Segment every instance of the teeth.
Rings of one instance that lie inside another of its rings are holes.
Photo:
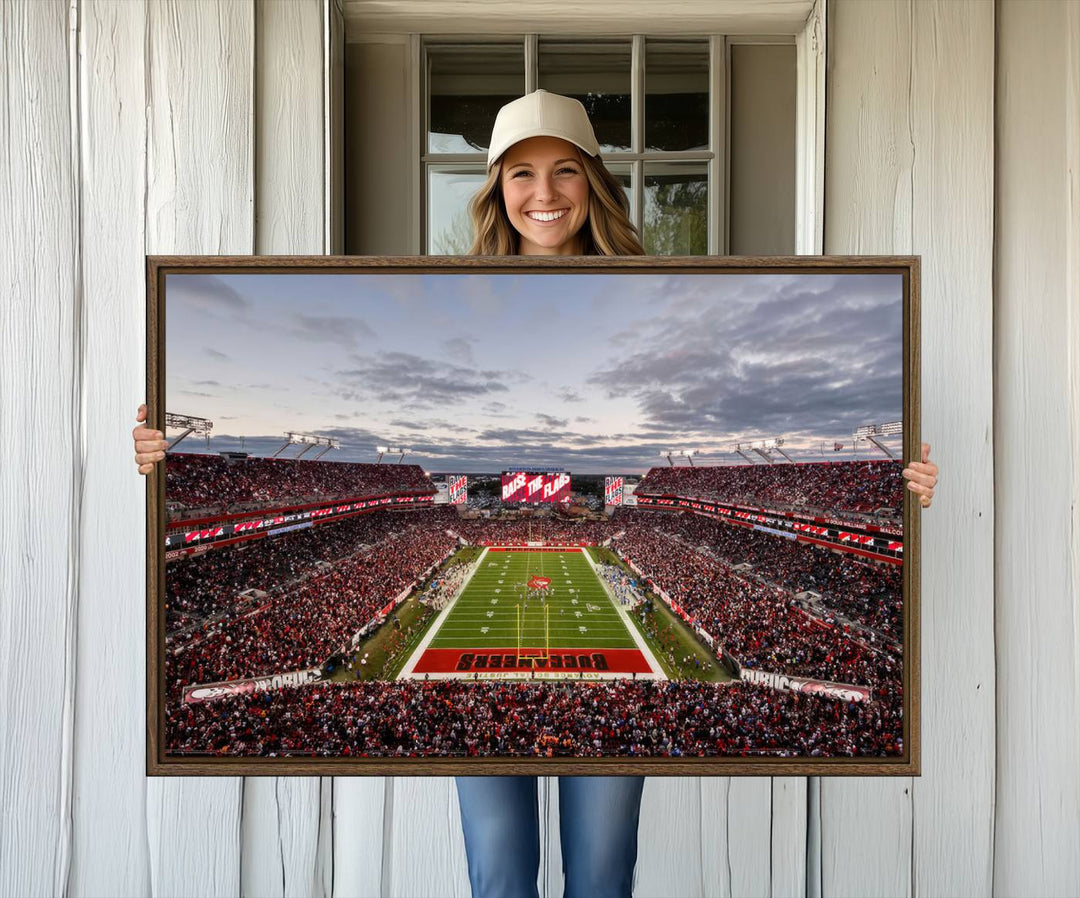
[[[535,211],[527,213],[531,219],[541,221],[552,221],[556,220],[564,215],[567,210],[560,210],[562,211],[544,212]]]

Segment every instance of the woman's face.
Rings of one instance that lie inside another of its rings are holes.
[[[510,147],[503,156],[500,179],[502,195],[509,220],[520,236],[519,252],[523,255],[566,255],[581,254],[582,244],[579,233],[588,216],[589,187],[577,146],[558,138],[542,136],[525,139]]]

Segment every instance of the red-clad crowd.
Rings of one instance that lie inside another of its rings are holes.
[[[229,612],[237,608],[241,591],[254,588],[273,596],[313,574],[319,562],[334,563],[353,554],[362,547],[376,544],[392,533],[425,523],[448,529],[456,518],[456,514],[444,507],[414,511],[385,511],[354,516],[345,520],[288,533],[282,536],[256,539],[224,551],[220,550],[169,563],[166,587],[167,634],[172,634],[195,620]]]
[[[738,575],[728,564],[688,547],[664,529],[665,522],[658,517],[627,527],[612,545],[658,588],[663,591],[745,667],[803,677],[874,687],[899,679],[900,657],[886,650],[872,651],[854,640],[839,627],[832,626],[800,609],[788,590]]]
[[[574,521],[555,515],[516,520],[462,518],[454,507],[439,506],[413,511],[383,510],[169,562],[166,577],[167,626],[166,663],[168,744],[172,750],[255,755],[568,755],[681,756],[763,754],[792,756],[896,754],[901,749],[901,654],[884,643],[901,640],[901,570],[695,515],[620,508],[610,521]],[[339,652],[394,598],[413,586],[455,548],[457,535],[471,544],[536,542],[611,544],[744,667],[871,687],[872,701],[858,704],[752,686],[635,681],[553,684],[461,681],[324,684],[186,706],[179,702],[184,686],[320,666]],[[270,507],[294,500],[435,490],[420,468],[254,459],[232,462],[212,456],[173,455],[168,460],[169,498],[189,509],[224,502]],[[638,492],[675,492],[748,504],[816,504],[862,511],[901,502],[900,464],[864,463],[653,470]],[[822,594],[810,615],[794,596],[807,589]],[[831,623],[830,614],[841,614],[859,629]],[[885,637],[874,644],[863,627]]]
[[[806,694],[779,692],[745,683],[719,684],[688,682],[628,680],[565,683],[505,682],[444,680],[320,684],[259,695],[233,696],[202,705],[172,705],[166,716],[166,745],[169,752],[242,756],[299,755],[361,757],[613,756],[640,757],[768,756],[793,757],[888,756],[902,753],[902,723],[899,703],[848,703]]]
[[[870,561],[743,527],[727,525],[713,518],[685,513],[681,514],[656,514],[650,519],[652,526],[678,537],[688,548],[703,550],[732,565],[751,564],[751,575],[778,585],[794,595],[810,589],[821,594],[822,605],[896,643],[902,639],[902,568],[898,565]]]
[[[569,520],[559,517],[533,517],[517,520],[482,519],[462,519],[454,526],[454,530],[470,543],[513,544],[535,541],[570,544],[581,543],[599,545],[617,532],[609,521]]]
[[[173,517],[195,509],[214,508],[228,510],[237,506],[294,504],[339,498],[354,498],[390,494],[433,495],[437,490],[418,465],[388,464],[384,465],[264,458],[227,459],[219,455],[170,453],[165,463],[167,508]]]
[[[330,569],[299,580],[255,608],[241,608],[233,615],[208,623],[203,631],[191,635],[181,647],[166,646],[166,679],[172,691],[191,684],[242,678],[321,665],[328,657],[347,648],[353,636],[389,602],[451,552],[457,542],[446,534],[441,516],[428,513],[427,520],[405,527],[402,523],[405,516],[395,517],[395,523],[402,524],[378,543],[337,561]],[[185,564],[199,564],[198,558]]]
[[[895,460],[874,460],[870,461],[683,467],[656,467],[651,469],[638,485],[636,495],[654,496],[673,495],[761,507],[800,507],[826,511],[872,514],[885,507],[898,517],[901,513],[903,494],[902,462]]]

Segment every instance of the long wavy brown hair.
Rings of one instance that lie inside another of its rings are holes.
[[[635,227],[629,219],[629,202],[620,183],[604,165],[599,156],[578,153],[590,188],[587,218],[579,233],[583,239],[582,255],[644,255],[644,250]],[[504,155],[489,171],[486,181],[469,202],[468,210],[473,224],[474,240],[470,250],[470,255],[518,255],[520,237],[507,216],[501,190],[501,175]]]

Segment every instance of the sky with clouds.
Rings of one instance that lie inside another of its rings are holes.
[[[211,445],[191,435],[177,447],[181,452],[239,449],[264,455],[280,448],[287,430],[338,438],[343,447],[324,456],[326,460],[375,461],[375,445],[409,446],[409,460],[435,472],[493,472],[510,468],[560,468],[579,473],[644,473],[668,449],[701,449],[700,464],[742,461],[730,451],[735,442],[783,436],[788,450],[800,460],[836,460],[849,454],[831,452],[834,440],[850,445],[855,427],[900,420],[902,412],[902,287],[900,275],[850,274],[470,274],[352,274],[168,275],[166,287],[166,410],[213,420]]]

